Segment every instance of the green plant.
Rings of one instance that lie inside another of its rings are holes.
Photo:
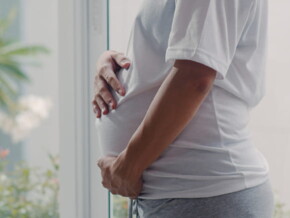
[[[30,45],[24,44],[16,40],[9,39],[6,35],[8,29],[16,16],[16,10],[11,10],[6,18],[0,20],[0,125],[0,129],[6,134],[12,134],[16,141],[23,140],[23,136],[27,135],[30,129],[38,126],[39,121],[47,117],[48,113],[47,108],[49,104],[46,104],[44,100],[32,95],[22,96],[21,90],[24,83],[30,82],[30,79],[23,67],[27,65],[36,64],[34,60],[37,54],[45,54],[49,52],[45,47],[37,45]],[[14,168],[8,167],[8,161],[6,157],[9,153],[9,149],[2,149],[0,145],[0,218],[58,218],[58,194],[59,190],[58,175],[59,165],[57,156],[48,155],[51,165],[50,169],[43,169],[29,166],[25,160],[12,165]]]
[[[13,20],[16,15],[16,11],[12,9],[5,19],[0,20],[0,109],[5,110],[5,112],[10,113],[17,111],[17,104],[15,103],[20,94],[21,84],[30,81],[28,76],[23,69],[23,65],[28,63],[23,62],[24,59],[30,58],[35,56],[39,54],[48,53],[48,49],[42,46],[36,45],[29,45],[23,44],[17,41],[6,38],[5,35],[6,32]]]
[[[58,174],[59,168],[58,157],[56,156],[49,155],[51,166],[51,168],[45,170],[38,168],[30,168],[25,161],[19,162],[13,171],[8,171],[6,168],[7,162],[3,156],[0,160],[0,218],[59,218],[58,207],[58,197],[59,189]]]
[[[290,218],[290,210],[287,210],[285,207],[287,206],[279,200],[278,200],[276,196],[275,205],[274,218]]]
[[[129,204],[128,198],[123,197],[119,195],[111,195],[111,197],[113,200],[113,217],[120,218],[127,218],[128,216],[128,208]]]

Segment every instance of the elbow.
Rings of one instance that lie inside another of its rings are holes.
[[[196,91],[200,93],[208,93],[208,92],[212,87],[214,79],[213,77],[202,77],[204,78],[200,78],[195,80],[188,80],[188,82],[189,86],[190,86]]]
[[[216,77],[217,71],[207,66],[200,63],[188,60],[176,60],[174,67],[178,69],[177,70],[182,76],[183,77],[183,81],[187,81],[185,83],[191,88],[192,88],[199,92],[203,93],[207,93],[211,88]]]

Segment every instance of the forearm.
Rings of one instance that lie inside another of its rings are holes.
[[[146,114],[143,120],[131,138],[125,150],[121,154],[122,158],[126,165],[130,167],[134,172],[141,175],[144,170],[154,162],[171,142],[178,136],[188,123],[194,116],[198,110],[201,104],[207,95],[212,85],[208,80],[196,78],[195,81],[190,73],[191,72],[180,72],[178,68],[173,68],[162,84],[150,105]]]

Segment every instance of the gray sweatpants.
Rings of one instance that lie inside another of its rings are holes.
[[[131,201],[132,214],[136,214],[136,218],[272,218],[274,211],[274,198],[270,179],[266,182],[257,186],[231,193],[207,198],[178,198],[156,199],[144,199],[138,198]]]

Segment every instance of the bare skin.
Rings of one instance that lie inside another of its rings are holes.
[[[102,185],[114,194],[118,194],[127,197],[136,198],[142,190],[142,172],[155,161],[169,144],[176,138],[189,122],[194,117],[203,101],[211,90],[213,82],[216,77],[216,71],[206,66],[199,63],[187,60],[176,60],[174,66],[171,71],[162,84],[151,103],[147,112],[143,120],[132,136],[124,150],[117,156],[106,156],[99,159],[97,163],[101,170],[102,174]]]
[[[103,112],[103,116],[109,113],[109,109],[117,109],[117,103],[111,93],[114,90],[122,96],[124,96],[126,92],[125,88],[123,86],[117,78],[116,74],[120,69],[124,68],[128,69],[131,63],[130,59],[124,55],[124,53],[119,52],[112,50],[108,50],[103,53],[98,59],[94,83],[94,96],[91,103],[92,103],[94,113],[95,113],[97,118],[101,118]]]

